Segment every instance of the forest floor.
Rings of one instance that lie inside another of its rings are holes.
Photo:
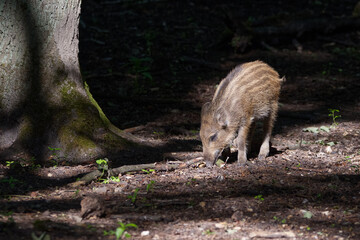
[[[237,1],[115,1],[85,0],[83,4],[80,26],[80,63],[85,81],[89,84],[91,92],[111,121],[120,128],[152,144],[153,148],[110,159],[110,168],[125,164],[184,161],[196,156],[202,150],[199,135],[201,106],[212,97],[218,83],[232,68],[241,63],[259,59],[265,61],[287,79],[282,88],[279,114],[273,134],[271,153],[263,162],[256,158],[258,148],[254,147],[248,158],[253,164],[249,167],[238,167],[233,156],[225,165],[206,168],[201,161],[185,168],[168,171],[155,171],[148,169],[121,174],[110,180],[105,177],[85,185],[71,185],[76,179],[98,168],[96,163],[79,166],[68,166],[55,163],[50,166],[39,166],[28,161],[20,164],[8,162],[0,165],[0,239],[115,239],[114,233],[123,229],[134,239],[360,239],[360,29],[331,26],[324,32],[310,28],[294,34],[255,34],[255,30],[281,28],[290,22],[300,24],[317,19],[350,18],[357,1]]]

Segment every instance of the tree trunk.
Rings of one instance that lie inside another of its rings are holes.
[[[111,124],[93,99],[84,85],[81,77],[78,59],[78,28],[81,0],[1,0],[0,5],[0,151],[3,157],[16,154],[20,157],[29,156],[34,156],[39,160],[48,159],[52,155],[70,162],[76,163],[87,162],[112,152],[118,152],[129,146],[130,142],[119,136],[123,134]]]

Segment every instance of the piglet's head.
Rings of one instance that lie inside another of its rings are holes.
[[[220,155],[223,150],[231,141],[233,137],[233,132],[229,129],[229,125],[230,117],[228,113],[225,109],[221,107],[214,109],[209,101],[203,105],[201,113],[201,120],[200,137],[202,142],[204,159],[208,167],[213,166],[215,162]]]

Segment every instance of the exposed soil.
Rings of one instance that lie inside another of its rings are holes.
[[[93,95],[113,123],[138,137],[154,143],[153,148],[110,159],[111,168],[126,164],[173,161],[189,159],[202,149],[198,134],[200,123],[200,111],[202,104],[211,99],[217,84],[237,64],[258,59],[265,61],[287,79],[282,89],[279,114],[273,134],[271,154],[265,161],[258,161],[256,144],[249,156],[252,166],[238,167],[233,155],[224,166],[207,168],[200,162],[186,168],[169,171],[150,171],[130,172],[107,184],[96,181],[76,187],[68,185],[86,173],[97,169],[96,163],[83,166],[37,166],[31,162],[11,163],[0,162],[0,239],[115,239],[115,235],[104,235],[104,231],[116,230],[118,223],[135,223],[139,228],[129,226],[127,232],[135,239],[360,239],[360,29],[342,28],[324,33],[305,31],[294,36],[264,35],[263,39],[243,37],[257,27],[283,26],[290,21],[303,21],[320,18],[350,18],[357,0],[309,1],[219,1],[101,1],[87,0],[83,3],[80,30],[80,62],[83,75]],[[335,123],[329,113],[329,109],[337,109]],[[169,157],[169,151],[185,157]]]

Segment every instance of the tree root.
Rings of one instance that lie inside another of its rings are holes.
[[[192,165],[200,162],[203,161],[203,157],[197,157],[192,159],[191,159],[184,162],[180,161],[171,161],[164,163],[139,164],[137,165],[127,165],[116,168],[110,169],[108,170],[107,175],[108,177],[113,176],[115,176],[129,172],[140,171],[143,169],[153,169],[157,171],[171,171],[177,169],[181,169],[186,168]],[[71,187],[77,187],[81,185],[84,185],[96,179],[102,175],[103,174],[100,170],[96,170],[89,173],[84,176],[79,180],[75,182],[68,184]]]

